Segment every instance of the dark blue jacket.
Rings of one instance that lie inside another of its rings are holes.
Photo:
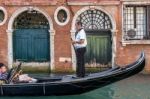
[[[8,75],[7,71],[6,73],[0,73],[0,79],[6,80]]]

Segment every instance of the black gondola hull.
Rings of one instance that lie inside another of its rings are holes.
[[[128,65],[124,68],[112,69],[112,71],[108,71],[108,72],[91,74],[90,76],[83,78],[72,78],[64,80],[51,82],[32,83],[16,84],[11,84],[1,85],[0,95],[3,96],[42,96],[59,95],[68,95],[81,94],[95,89],[103,87],[107,85],[115,82],[126,78],[136,74],[143,70],[143,69],[145,65],[145,56],[143,52],[141,55],[141,56],[135,63]]]

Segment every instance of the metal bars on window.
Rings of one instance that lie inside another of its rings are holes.
[[[148,27],[148,19],[149,15],[148,15],[150,11],[149,10],[147,6],[125,6],[124,9],[124,16],[123,14],[124,18],[124,39],[127,40],[145,40],[150,38],[149,36]]]
[[[14,25],[13,25],[15,29],[21,29],[21,28],[26,29],[29,28],[27,29],[32,29],[36,28],[41,29],[45,29],[49,28],[49,24],[45,16],[37,11],[33,10],[31,11],[26,11],[20,14],[15,20]]]
[[[106,29],[104,30],[109,29],[107,30],[112,29],[112,26],[111,21],[108,15],[107,15],[103,12],[99,10],[93,9],[95,10],[91,9],[93,10],[88,10],[84,12],[78,17],[77,21],[81,21],[83,23],[83,27],[87,30],[95,30]]]

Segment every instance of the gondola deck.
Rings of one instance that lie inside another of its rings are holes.
[[[0,95],[3,96],[17,96],[36,95],[40,96],[49,95],[70,95],[79,94],[93,90],[99,88],[103,87],[107,85],[115,82],[126,78],[136,74],[143,70],[143,69],[145,65],[145,56],[144,52],[142,52],[140,57],[138,60],[131,64],[124,66],[122,67],[124,68],[118,67],[116,67],[102,72],[90,74],[83,78],[78,78],[71,75],[67,75],[62,77],[56,78],[49,78],[45,77],[41,78],[37,78],[39,82],[35,83],[27,83],[9,84],[5,84],[0,86],[1,90],[0,91]]]

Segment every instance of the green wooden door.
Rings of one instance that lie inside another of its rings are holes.
[[[50,51],[49,34],[47,29],[17,29],[14,31],[13,38],[13,48],[14,56],[14,60],[19,60],[29,62],[45,62],[50,60]]]
[[[111,37],[109,32],[89,32],[91,33],[87,33],[87,40],[88,42],[86,56],[86,63],[89,64],[94,64],[96,63],[98,65],[105,64],[105,65],[110,63],[112,58],[112,50]]]

